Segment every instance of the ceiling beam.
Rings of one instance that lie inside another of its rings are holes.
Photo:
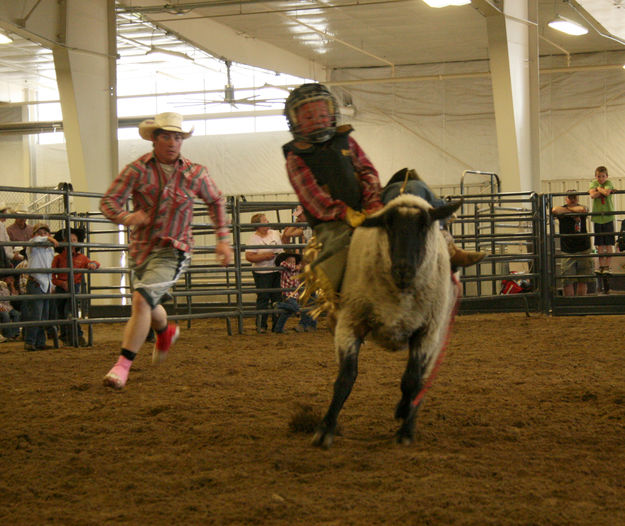
[[[320,81],[326,80],[328,74],[324,66],[320,62],[306,59],[290,51],[265,42],[249,35],[244,35],[227,26],[205,18],[187,20],[183,14],[180,18],[171,19],[171,8],[169,12],[149,12],[142,15],[145,19],[170,32],[175,34],[181,39],[217,58],[261,68],[272,71]],[[119,1],[120,7],[125,7],[130,11],[134,10],[137,12],[148,7],[149,0],[135,0],[131,3],[127,0]],[[176,5],[184,6],[184,2]]]

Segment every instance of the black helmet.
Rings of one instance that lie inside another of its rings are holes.
[[[292,91],[288,97],[285,103],[284,115],[286,116],[290,130],[295,139],[316,143],[324,142],[334,136],[337,125],[339,113],[338,103],[333,95],[324,85],[316,83],[308,83],[300,86]],[[330,116],[330,122],[329,126],[305,133],[300,129],[300,124],[297,120],[297,110],[301,105],[317,101],[325,101],[328,107],[328,112]]]

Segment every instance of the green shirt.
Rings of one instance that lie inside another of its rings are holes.
[[[614,206],[612,197],[612,193],[611,195],[598,197],[592,200],[592,213],[605,212],[614,212]],[[599,224],[603,224],[611,222],[615,219],[613,215],[605,215],[603,216],[591,216],[591,221]],[[613,190],[613,186],[610,180],[606,180],[604,184],[601,186],[597,180],[593,180],[590,185],[589,190],[601,187],[606,189]]]

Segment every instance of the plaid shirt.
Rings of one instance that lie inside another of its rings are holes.
[[[0,296],[11,296],[11,293],[5,281],[0,280]],[[9,300],[0,301],[0,312],[10,312],[13,308]]]
[[[303,207],[313,216],[322,221],[345,220],[347,205],[343,202],[334,198],[318,184],[313,173],[299,155],[289,151],[286,160],[286,168],[291,183]],[[354,170],[361,184],[362,196],[362,210],[377,209],[383,206],[380,198],[381,192],[381,187],[377,171],[358,144],[352,137],[348,137]]]
[[[215,227],[218,240],[222,240],[229,235],[224,200],[221,193],[203,166],[180,156],[176,162],[174,173],[169,177],[164,173],[152,151],[125,167],[114,181],[100,202],[100,209],[107,218],[120,225],[130,213],[123,207],[131,196],[135,210],[143,210],[150,219],[150,224],[132,227],[130,238],[130,256],[140,265],[155,246],[171,246],[188,253],[194,245],[190,227],[193,217],[194,198],[199,197],[207,204],[210,217]]]
[[[26,273],[19,273],[19,279],[17,285],[18,290],[20,294],[27,294],[27,284],[30,274]],[[19,269],[28,269],[28,261],[29,260],[25,259],[14,268]]]
[[[280,263],[281,270],[280,285],[282,289],[296,289],[299,287],[300,283],[298,276],[300,272],[295,264],[290,264],[286,260]],[[293,297],[297,299],[298,293],[294,290],[290,291],[283,291],[284,298],[289,298]]]

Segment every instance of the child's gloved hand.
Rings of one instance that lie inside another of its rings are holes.
[[[355,210],[348,206],[345,215],[345,220],[351,227],[355,228],[359,226],[366,219],[366,215],[363,213]]]

